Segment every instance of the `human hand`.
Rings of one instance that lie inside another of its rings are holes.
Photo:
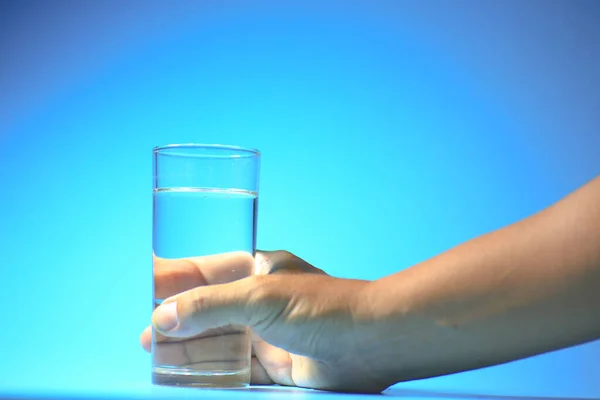
[[[257,252],[256,261],[247,253],[231,253],[177,260],[155,259],[155,297],[167,299],[154,311],[153,318],[157,344],[166,343],[175,345],[184,339],[202,340],[215,328],[234,325],[249,325],[252,330],[252,349],[251,382],[255,384],[277,384],[329,390],[360,392],[379,392],[387,386],[374,376],[372,366],[374,361],[365,353],[361,344],[361,332],[365,325],[361,297],[368,282],[364,281],[333,278],[287,251]],[[222,283],[224,271],[247,271],[254,263],[256,270],[255,275],[228,283]],[[212,355],[193,351],[193,342],[188,341],[186,356],[195,358],[191,362],[199,362]],[[148,326],[139,339],[146,350],[150,351],[152,330]],[[164,315],[164,304],[176,302],[176,315]],[[163,326],[170,322],[175,327],[170,330]]]

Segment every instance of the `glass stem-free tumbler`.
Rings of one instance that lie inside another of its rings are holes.
[[[179,289],[189,289],[193,282],[191,277],[198,273],[210,276],[210,271],[194,271],[197,258],[225,253],[238,254],[242,252],[253,258],[255,252],[260,158],[259,151],[232,146],[189,144],[159,146],[153,149],[153,305],[155,309],[167,297],[175,295]],[[245,326],[219,327],[184,340],[157,340],[154,331],[152,346],[152,383],[163,385],[209,387],[244,387],[249,385],[250,377],[251,342],[249,328]],[[253,262],[237,265],[230,271],[218,271],[219,282],[204,282],[204,284],[221,283],[246,277],[253,273]],[[210,269],[211,265],[201,262],[203,268]]]

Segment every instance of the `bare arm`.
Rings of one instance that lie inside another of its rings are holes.
[[[369,284],[365,306],[359,312],[361,329],[369,340],[363,340],[364,352],[377,354],[373,366],[390,384],[400,381],[446,374],[510,361],[600,338],[600,176],[551,207],[518,223],[474,239],[436,257],[413,267]]]
[[[239,253],[180,260],[162,260],[155,268],[155,286],[165,291],[166,300],[154,312],[153,321],[156,349],[184,345],[194,357],[193,362],[202,362],[208,355],[194,350],[194,335],[231,324],[250,325],[255,335],[252,382],[290,385],[340,391],[377,392],[399,381],[437,376],[506,362],[600,338],[600,200],[600,177],[553,206],[525,220],[473,240],[411,268],[373,282],[334,278],[287,252],[259,252],[255,260],[248,254]],[[259,274],[230,283],[212,284],[211,277],[245,268],[255,262]],[[140,338],[145,348],[150,349],[150,329]],[[183,279],[187,276],[204,279]]]

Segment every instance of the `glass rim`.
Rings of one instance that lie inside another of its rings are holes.
[[[156,146],[152,149],[152,153],[170,156],[193,157],[204,157],[209,158],[213,157],[226,158],[256,157],[260,157],[261,153],[258,149],[242,147],[242,146],[219,144],[184,143],[179,144],[171,144]],[[219,153],[211,154],[178,154],[175,152],[172,153],[167,150],[176,150],[179,149],[200,149],[217,150],[215,151],[224,150],[234,152],[234,154],[217,154]]]

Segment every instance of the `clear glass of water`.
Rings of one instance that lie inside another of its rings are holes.
[[[156,279],[164,279],[164,272],[157,274],[157,268],[194,257],[241,251],[254,256],[256,243],[256,232],[260,155],[257,150],[221,145],[181,144],[153,148],[154,189],[153,194],[153,246],[154,258],[153,303],[155,308],[165,299],[157,298]],[[218,328],[186,340],[173,342],[157,341],[153,331],[152,356],[152,382],[161,385],[208,387],[244,387],[249,385],[250,377],[251,343],[249,328],[244,326],[228,326]],[[240,279],[254,273],[249,266],[245,271],[231,270],[231,280]],[[220,272],[220,283],[227,282],[227,275]]]

